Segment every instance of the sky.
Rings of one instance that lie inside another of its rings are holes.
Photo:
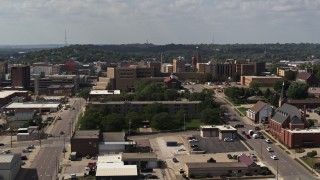
[[[127,44],[131,43],[176,44],[207,44],[262,43],[320,43],[320,0],[0,0],[0,45],[58,44],[65,44],[65,31],[68,44]]]

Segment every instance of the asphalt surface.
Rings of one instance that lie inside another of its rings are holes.
[[[266,143],[264,139],[246,139],[246,141],[257,153],[256,155],[275,169],[283,179],[307,179],[309,180],[314,179],[318,179],[311,175],[310,172],[303,167],[297,162],[293,159],[285,152],[276,145],[274,144],[270,144]],[[243,118],[229,105],[221,105],[224,107],[228,109],[228,111],[238,119],[240,120]],[[249,125],[246,124],[244,128],[240,128],[239,130],[242,131],[242,130],[246,131],[251,130],[249,129],[254,130],[254,128],[253,124]],[[222,93],[218,93],[220,94],[215,96],[217,101],[224,103]],[[280,160],[275,160],[271,159],[271,155],[276,155],[279,159]],[[271,153],[266,150],[267,147],[270,147],[275,151]],[[230,122],[231,126],[232,125],[240,123],[236,121],[234,122]],[[240,124],[244,124],[246,123],[242,123]]]
[[[63,157],[63,148],[70,142],[70,138],[71,132],[74,132],[74,128],[76,123],[77,118],[80,113],[80,101],[78,97],[76,100],[72,99],[70,103],[71,107],[71,110],[64,110],[56,114],[59,116],[63,119],[61,120],[57,120],[56,124],[53,127],[51,133],[54,137],[42,140],[41,144],[41,148],[38,154],[35,158],[30,168],[31,169],[25,169],[18,175],[17,180],[48,180],[54,179],[57,175],[57,169],[59,160]],[[83,106],[85,105],[84,100],[82,100],[81,105]],[[60,133],[62,130],[64,133],[62,136]],[[73,107],[76,110],[72,110]]]

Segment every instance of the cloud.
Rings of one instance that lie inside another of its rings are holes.
[[[0,24],[2,28],[0,34],[1,43],[12,44],[9,42],[18,43],[59,43],[65,28],[68,28],[68,36],[71,43],[120,43],[143,42],[148,38],[152,42],[161,44],[170,43],[208,43],[212,41],[213,33],[218,43],[240,42],[298,42],[302,40],[309,42],[311,38],[305,37],[300,34],[316,34],[320,30],[320,26],[317,22],[320,16],[320,1],[308,0],[185,0],[66,0],[2,0],[0,8]],[[39,39],[39,34],[44,36]]]

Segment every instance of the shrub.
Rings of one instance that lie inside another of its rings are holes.
[[[245,173],[246,176],[250,176],[254,175],[250,172]]]
[[[313,157],[317,155],[317,151],[313,151],[315,150],[312,151],[307,153],[308,158],[309,157]]]
[[[296,154],[297,153],[301,153],[305,152],[305,149],[301,148],[297,148],[299,149],[295,149]]]
[[[212,176],[209,172],[206,176],[207,178],[211,178]]]

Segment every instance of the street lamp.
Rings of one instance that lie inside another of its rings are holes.
[[[129,132],[128,133],[130,137],[131,128],[130,130],[132,122],[130,118],[129,123]]]

